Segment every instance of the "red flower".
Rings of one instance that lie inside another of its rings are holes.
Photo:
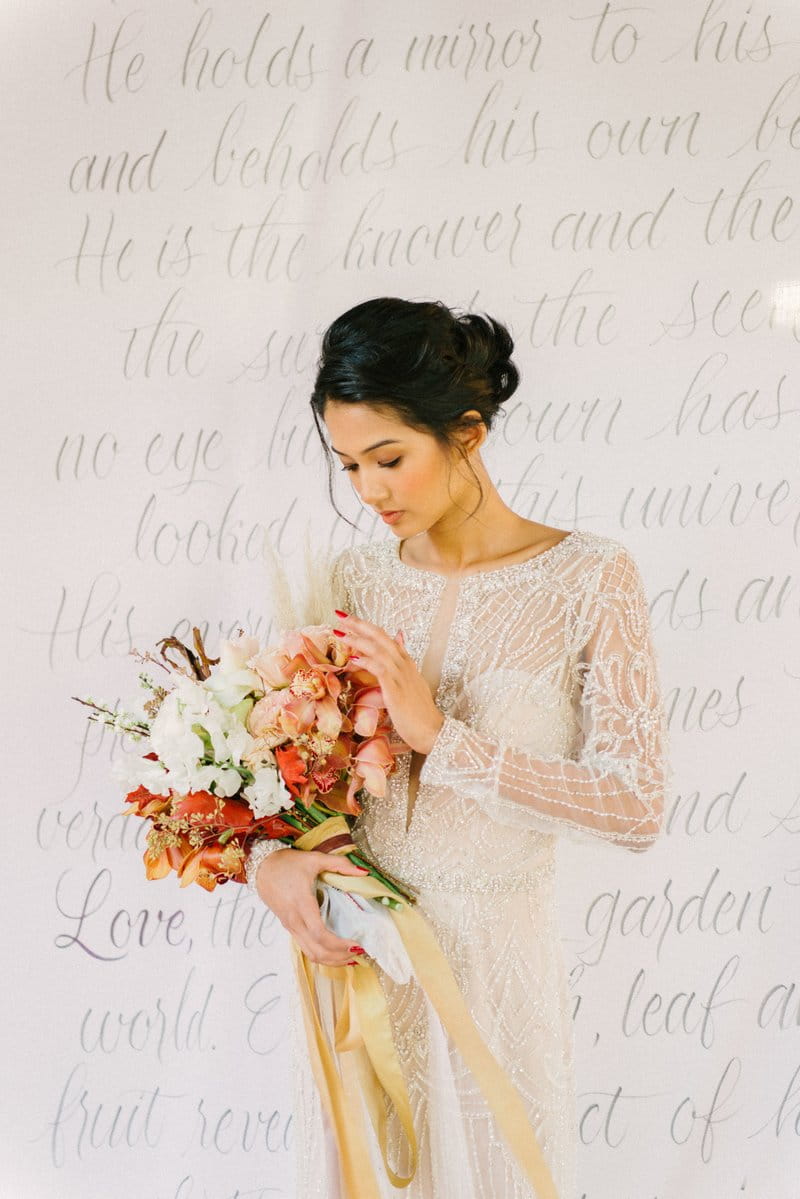
[[[145,787],[141,785],[125,796],[125,800],[135,806],[136,814],[142,817],[151,817],[169,808],[172,801],[171,795],[164,796],[151,794]]]
[[[182,795],[173,806],[172,815],[179,818],[184,816],[190,818],[191,822],[214,828],[246,828],[252,824],[254,819],[252,810],[247,804],[237,800],[216,796],[206,790]]]
[[[284,820],[278,815],[271,815],[271,816],[260,818],[254,822],[253,829],[264,834],[269,838],[274,839],[289,836],[295,838],[300,835],[296,828]]]
[[[276,747],[273,751],[283,780],[290,793],[295,796],[301,795],[303,786],[309,782],[306,772],[306,766],[296,746],[291,745],[283,747]]]

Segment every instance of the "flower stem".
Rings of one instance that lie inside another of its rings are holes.
[[[351,852],[346,856],[357,865],[367,868],[376,879],[391,890],[403,897],[412,906],[417,900],[416,895],[382,868],[381,869],[357,852]],[[390,906],[399,906],[397,902],[385,897],[381,901]]]

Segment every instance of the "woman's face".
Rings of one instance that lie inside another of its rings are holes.
[[[332,451],[339,456],[341,464],[363,504],[382,514],[398,511],[402,514],[395,520],[387,521],[401,539],[426,530],[461,505],[458,515],[462,517],[467,481],[455,467],[451,475],[450,457],[431,434],[414,430],[392,413],[365,403],[348,403],[329,400],[325,406],[324,419]]]

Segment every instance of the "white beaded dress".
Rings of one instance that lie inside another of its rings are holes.
[[[402,628],[406,648],[430,684],[445,721],[429,754],[400,754],[384,799],[368,796],[352,833],[362,852],[416,889],[419,909],[431,923],[484,1040],[520,1091],[560,1198],[574,1199],[577,1132],[573,1066],[573,1030],[554,899],[554,862],[557,837],[612,843],[623,850],[645,851],[659,835],[668,777],[667,728],[644,585],[635,560],[621,541],[577,529],[535,556],[503,566],[450,576],[406,564],[398,538],[346,547],[332,563],[337,606],[394,634]],[[430,1035],[432,1010],[416,980],[401,985],[376,966],[386,995],[396,1044],[409,1091],[420,1158],[412,1184],[401,1190],[390,1185],[378,1156],[375,1171],[384,1195],[420,1199],[537,1199],[498,1130],[479,1088],[451,1042]],[[296,1199],[339,1199],[336,1159],[307,1055],[301,1017],[293,1010]],[[402,1175],[408,1172],[407,1145],[393,1112],[389,1122],[390,1161]],[[259,842],[247,863],[251,887],[262,847]]]

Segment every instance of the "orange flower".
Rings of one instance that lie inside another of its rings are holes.
[[[303,794],[303,788],[309,781],[306,771],[306,765],[296,746],[291,745],[281,748],[275,748],[274,753],[282,778],[287,788],[292,795],[299,796]]]
[[[252,825],[254,817],[252,809],[247,804],[237,800],[216,796],[207,791],[191,792],[181,797],[173,804],[172,815],[177,818],[188,817],[193,824],[206,825],[210,828],[246,828]]]
[[[168,809],[172,801],[171,796],[154,795],[141,785],[125,796],[126,802],[133,804],[137,815],[144,817],[150,817]]]
[[[254,824],[254,829],[272,839],[288,836],[295,838],[300,835],[298,830],[284,820],[279,815],[275,814],[270,816],[258,819]]]
[[[173,869],[179,872],[185,859],[193,850],[187,836],[179,834],[179,845],[167,845],[156,858],[151,857],[147,848],[143,854],[146,876],[150,881],[166,877]]]
[[[248,665],[261,677],[268,688],[284,688],[291,683],[296,673],[310,666],[316,666],[329,669],[337,669],[329,659],[332,637],[330,626],[307,626],[303,629],[292,630],[283,637],[279,648],[265,649],[248,660]]]
[[[225,869],[226,859],[230,860],[231,856],[228,846],[222,846],[218,843],[213,843],[194,850],[186,856],[177,871],[180,881],[180,886],[185,887],[195,882],[210,892],[219,883],[230,879],[241,882],[245,881],[244,863],[232,873]]]
[[[332,768],[327,760],[324,768],[311,771],[309,776],[315,788],[320,794],[325,795],[331,791],[338,780],[338,771]]]

